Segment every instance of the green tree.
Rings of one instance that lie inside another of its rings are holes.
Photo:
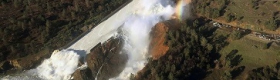
[[[184,52],[186,58],[189,57],[189,50],[190,49],[186,48],[185,47]]]
[[[14,0],[13,5],[15,6],[13,7],[18,7],[19,3],[19,0]]]
[[[216,18],[220,16],[220,11],[219,10],[215,8],[216,9],[212,9],[211,12],[210,17],[212,18]]]
[[[276,30],[278,27],[278,23],[276,21],[278,20],[270,20],[265,23],[267,29],[275,31],[273,30]]]
[[[207,50],[210,51],[213,49],[213,45],[212,45],[208,43],[207,46]]]
[[[51,12],[51,8],[52,8],[49,2],[46,3],[47,7],[47,13],[50,13]]]
[[[3,2],[1,2],[1,6],[4,7],[5,7],[5,3]]]
[[[76,16],[75,12],[71,12],[71,18],[74,19],[76,18]]]
[[[48,19],[45,24],[46,26],[46,33],[49,33],[50,31],[51,24]]]
[[[77,0],[73,0],[74,7],[76,12],[80,11],[79,10],[79,6],[78,2],[80,1]]]
[[[203,47],[207,46],[208,41],[207,40],[205,37],[202,37],[200,38],[201,46],[205,46]]]
[[[268,44],[264,44],[263,50],[264,49],[268,49],[269,47],[269,45]]]
[[[90,5],[89,0],[85,0],[86,7],[90,7]]]
[[[130,80],[135,80],[135,75],[131,73],[130,76]]]
[[[173,64],[171,67],[171,72],[175,72],[176,70],[176,66]]]
[[[195,27],[198,27],[199,25],[199,20],[197,18],[193,23],[194,28]]]
[[[169,72],[170,70],[170,65],[168,63],[165,68],[165,72]]]
[[[12,45],[10,47],[11,52],[14,53],[16,52],[16,48]]]
[[[170,80],[174,80],[174,76],[173,73],[170,72],[168,76],[168,79]]]
[[[27,0],[27,4],[30,5],[31,5],[31,1],[29,0]]]
[[[175,38],[176,40],[179,39],[180,35],[179,31],[175,31]]]
[[[275,66],[276,69],[279,70],[280,70],[280,62],[278,62]],[[279,75],[280,73],[280,72],[278,73]],[[279,51],[279,53],[280,53],[280,52]]]
[[[66,16],[66,10],[64,8],[61,14],[62,16],[60,17],[65,18]]]
[[[231,80],[232,78],[232,76],[229,70],[225,70],[222,76],[222,80]]]
[[[230,34],[231,39],[236,40],[241,38],[242,36],[241,32],[236,30],[234,30],[231,34],[231,36]]]
[[[234,15],[231,13],[230,13],[226,15],[226,21],[229,22],[230,22],[236,19],[235,15]]]
[[[155,77],[156,79],[157,80],[162,80],[160,76],[159,76],[157,73]]]

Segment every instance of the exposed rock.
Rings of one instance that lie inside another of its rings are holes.
[[[4,73],[5,70],[8,70],[14,67],[7,61],[4,61],[0,63],[0,73]]]
[[[32,55],[22,58],[14,60],[13,61],[13,65],[17,68],[21,69],[26,70],[34,68],[39,65],[40,65],[40,64],[44,59],[49,58],[51,54],[49,53],[51,53],[50,50],[46,49],[47,50],[44,50],[37,54]]]
[[[76,70],[74,74],[73,73],[74,79],[75,80],[93,80],[94,78],[94,76],[93,76],[91,71],[90,68],[87,68],[83,70]]]
[[[86,60],[87,60],[88,68],[85,70],[77,70],[73,75],[75,80],[88,80],[95,79],[96,76],[98,80],[107,80],[111,78],[116,77],[121,73],[125,66],[128,59],[128,55],[123,52],[122,53],[123,40],[120,38],[116,38],[114,39],[112,38],[106,42],[102,44],[100,43],[95,47],[92,50],[91,48],[91,53],[88,54]]]
[[[43,50],[37,54],[30,55],[22,58],[10,60],[6,60],[1,62],[0,65],[0,74],[6,74],[4,75],[13,74],[19,72],[21,72],[23,70],[28,70],[34,68],[40,64],[44,59],[49,57],[51,56],[47,53],[50,53],[50,50],[48,49],[44,49],[46,50]]]

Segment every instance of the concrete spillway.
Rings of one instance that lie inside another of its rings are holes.
[[[114,14],[96,26],[85,35],[69,46],[68,48],[62,49],[62,51],[54,51],[49,59],[44,60],[44,62],[40,65],[37,68],[25,71],[25,72],[13,75],[12,76],[8,75],[6,77],[0,78],[0,80],[36,80],[40,79],[49,80],[67,80],[71,78],[71,74],[78,69],[78,61],[81,56],[85,57],[87,55],[86,54],[90,53],[90,50],[99,43],[101,42],[102,43],[115,35],[117,35],[117,30],[126,20],[133,13],[134,7],[139,1],[140,0],[133,0]],[[81,53],[87,53],[85,54],[81,54],[76,51],[85,51]]]
[[[135,6],[133,5],[138,5],[136,4],[140,1],[136,0],[133,0],[128,4],[113,15],[109,18],[98,25],[94,28],[86,35],[76,42],[69,47],[68,49],[80,50],[84,50],[88,53],[90,52],[90,48],[91,49],[95,46],[100,42],[102,43],[103,42],[107,40],[113,36],[117,34],[117,30],[126,20],[133,12]]]

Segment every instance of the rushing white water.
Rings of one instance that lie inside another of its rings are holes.
[[[80,58],[80,54],[76,52],[79,52],[80,51],[71,50],[67,49],[69,50],[54,51],[49,59],[44,60],[42,64],[36,68],[34,69],[29,70],[17,75],[13,76],[7,76],[1,79],[6,80],[36,80],[40,79],[49,80],[67,80],[71,78],[71,74],[73,74],[78,68],[78,62]]]
[[[135,74],[144,67],[147,60],[149,54],[147,53],[150,42],[149,38],[151,29],[157,23],[163,20],[165,20],[170,19],[170,18],[174,12],[173,3],[168,0],[142,0],[142,1],[135,10],[134,14],[129,17],[122,28],[124,33],[126,37],[126,42],[124,46],[124,50],[125,49],[127,53],[128,51],[129,59],[125,68],[121,74],[117,77],[112,79],[120,80],[124,80],[129,79],[129,78],[131,74]],[[172,5],[166,5],[166,3],[170,4]]]
[[[76,68],[77,70],[78,62],[80,57],[75,51],[71,50],[61,50],[63,51],[54,52],[50,58],[45,60],[44,61],[42,64],[35,69],[29,71],[29,73],[33,73],[38,74],[39,77],[41,78],[51,80],[49,79],[60,80],[70,79],[70,75],[75,72]]]
[[[50,58],[45,60],[41,65],[34,69],[29,70],[15,76],[7,76],[1,79],[16,80],[20,79],[29,80],[43,79],[50,80],[66,80],[71,79],[71,74],[73,74],[77,69],[81,69],[83,67],[78,67],[78,63],[80,58],[85,56],[94,46],[100,42],[104,42],[114,35],[118,35],[117,31],[120,26],[123,25],[121,29],[123,31],[123,35],[125,39],[125,43],[124,48],[125,52],[128,54],[129,58],[124,70],[120,74],[118,77],[112,78],[112,80],[128,80],[131,74],[135,74],[144,67],[146,62],[149,55],[147,50],[150,43],[149,36],[151,29],[157,23],[161,21],[170,19],[172,15],[176,13],[175,5],[172,1],[168,0],[134,0],[111,17],[94,28],[90,33],[86,35],[68,48],[64,50],[59,51],[55,51]],[[82,66],[86,68],[86,65]]]

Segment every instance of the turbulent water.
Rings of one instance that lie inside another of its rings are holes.
[[[26,71],[23,72],[23,73],[11,76],[7,76],[1,79],[6,80],[36,80],[40,79],[51,80],[66,80],[71,78],[71,76],[70,75],[75,72],[76,69],[78,69],[78,62],[80,58],[79,54],[78,54],[73,50],[63,50],[59,51],[54,51],[49,59],[44,60],[42,64],[37,67],[37,68]]]
[[[148,50],[148,49],[150,42],[149,35],[152,27],[156,25],[157,23],[161,21],[170,19],[175,13],[176,15],[176,7],[174,3],[172,1],[168,0],[136,0],[139,2],[135,7],[133,11],[130,16],[126,18],[126,20],[121,27],[121,29],[123,33],[120,35],[124,36],[125,44],[123,50],[128,53],[129,59],[124,70],[122,71],[118,77],[114,78],[111,79],[114,80],[128,80],[131,74],[135,74],[144,67],[148,57],[149,57]],[[86,53],[86,51],[82,50],[68,49],[67,49],[59,51],[55,51],[49,59],[44,60],[42,64],[36,68],[23,72],[23,73],[11,76],[7,76],[1,79],[13,80],[17,80],[21,79],[30,80],[42,79],[51,80],[63,80],[72,79],[71,74],[73,74],[77,69],[81,69],[78,66],[79,59],[85,55],[80,53]],[[91,36],[94,37],[96,36]]]
[[[126,37],[126,42],[124,48],[128,53],[129,57],[129,59],[126,66],[124,70],[120,75],[119,77],[112,79],[122,80],[129,79],[130,75],[131,74],[135,74],[144,67],[146,62],[149,55],[147,50],[149,46],[150,42],[149,38],[151,29],[157,23],[163,20],[166,20],[170,18],[173,13],[174,15],[174,8],[172,7],[173,3],[172,5],[167,5],[163,3],[172,3],[167,0],[161,0],[163,1],[157,0],[152,1],[150,0],[143,0],[143,1],[136,10],[134,14],[130,16],[124,24],[122,29]]]

